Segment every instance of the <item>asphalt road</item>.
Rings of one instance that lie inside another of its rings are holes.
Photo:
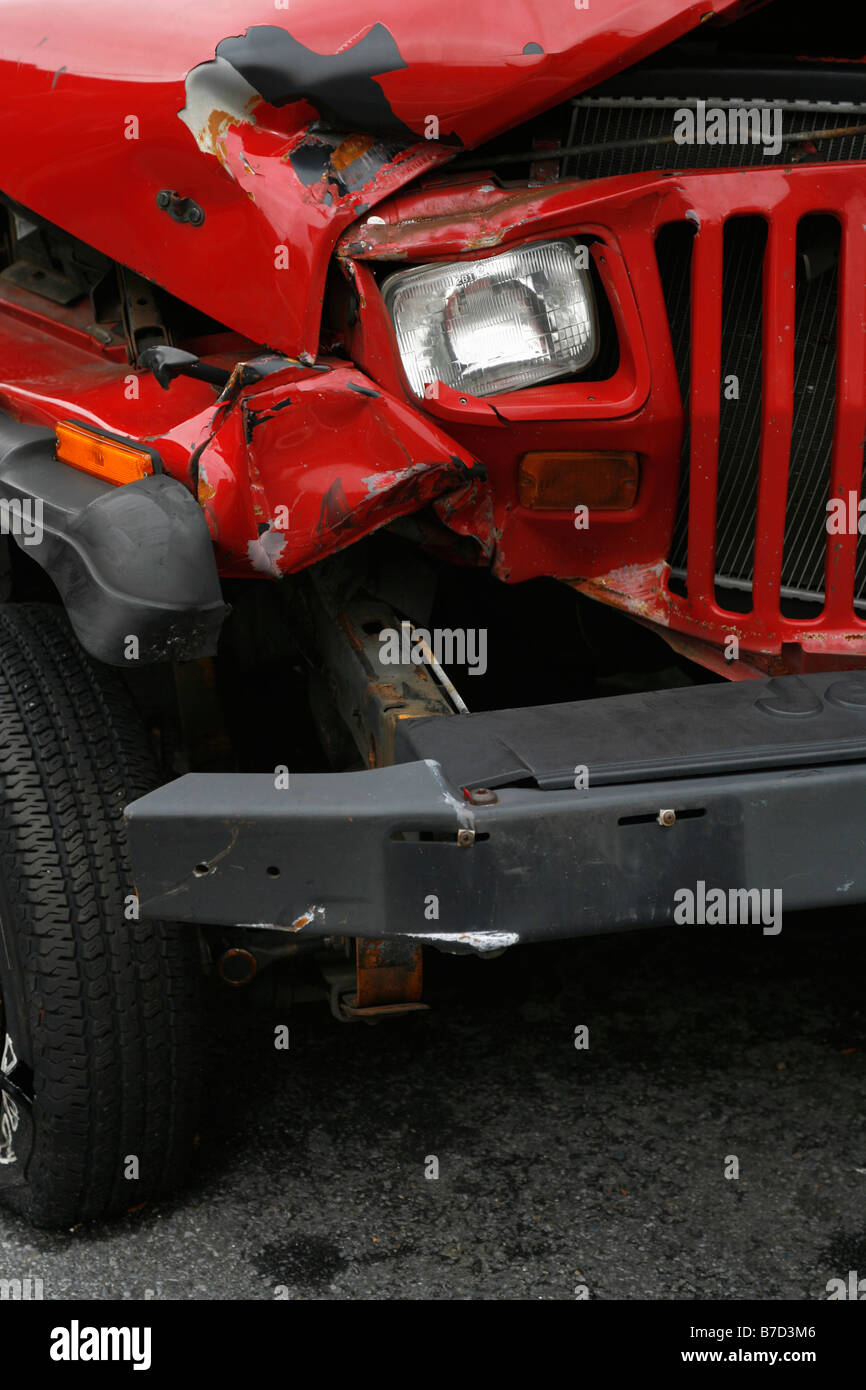
[[[751,927],[677,928],[515,950],[492,962],[436,956],[428,964],[429,1014],[376,1026],[339,1025],[321,1005],[256,1013],[235,994],[228,1009],[211,1008],[208,1104],[195,1180],[178,1198],[108,1225],[46,1235],[0,1213],[0,1276],[42,1276],[46,1299],[273,1299],[280,1288],[289,1299],[573,1299],[581,1286],[592,1299],[823,1299],[828,1279],[866,1270],[866,935],[862,913],[837,913],[787,922],[778,938]],[[281,1021],[291,1026],[289,1052],[275,1051],[273,1029]],[[578,1025],[589,1028],[589,1048],[573,1046]],[[739,1178],[724,1177],[728,1156],[738,1158]]]

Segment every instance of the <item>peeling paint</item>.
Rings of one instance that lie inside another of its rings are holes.
[[[384,491],[388,491],[413,478],[429,471],[430,465],[422,462],[410,466],[405,469],[386,472],[378,472],[367,476],[362,479],[362,484],[366,488],[368,495],[372,496]]]
[[[295,931],[299,931],[315,923],[319,925],[324,925],[326,917],[326,911],[325,906],[315,905],[310,907],[292,922],[290,930]]]
[[[669,566],[666,560],[660,560],[654,563],[642,565],[627,565],[590,580],[574,581],[574,587],[588,596],[624,609],[634,615],[648,618],[658,623],[667,624],[669,617],[669,606],[664,587]]]
[[[256,124],[251,110],[262,100],[257,92],[235,68],[223,58],[219,57],[194,68],[188,73],[185,82],[186,104],[178,113],[179,119],[188,126],[201,152],[220,157],[219,140],[229,125],[243,122]]]
[[[284,571],[280,563],[288,550],[288,541],[285,533],[267,528],[255,539],[250,540],[247,547],[247,557],[252,567],[256,572],[265,574],[273,578],[281,578]]]
[[[461,933],[407,933],[414,939],[431,942],[465,946],[476,952],[483,953],[503,950],[520,942],[519,934],[511,932],[484,931],[476,932],[469,931]]]
[[[465,829],[475,830],[475,817],[468,803],[457,798],[453,793],[442,773],[440,765],[435,760],[425,759],[425,763],[432,773],[439,786],[442,797],[446,804],[455,812],[459,826]]]
[[[239,928],[250,930],[258,930],[282,932],[298,932],[311,925],[315,924],[320,926],[324,925],[326,917],[326,907],[318,905],[310,907],[298,917],[289,925],[270,922],[241,922],[234,924]]]
[[[199,463],[196,490],[198,502],[202,506],[216,495],[216,488],[208,480],[204,466]]]

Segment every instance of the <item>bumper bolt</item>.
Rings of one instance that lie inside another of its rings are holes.
[[[671,827],[676,821],[676,813],[674,809],[660,809],[657,816],[658,824],[664,827]]]
[[[464,795],[471,804],[478,805],[490,805],[498,803],[498,797],[495,792],[487,788],[478,788],[474,789],[464,789]]]
[[[475,840],[475,833],[473,829],[463,828],[457,832],[457,845],[463,847],[469,847],[473,845]]]

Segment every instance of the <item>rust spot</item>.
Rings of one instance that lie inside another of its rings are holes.
[[[483,249],[496,246],[502,242],[505,233],[504,229],[499,231],[482,233],[467,238],[464,244],[464,249],[468,251]]]
[[[310,908],[291,923],[291,931],[298,931],[309,925],[315,920],[316,914],[315,909]]]
[[[237,118],[228,112],[215,108],[209,113],[206,124],[208,142],[211,148],[216,152],[220,140],[230,125],[236,122]]]
[[[330,161],[332,169],[338,171],[343,169],[369,150],[375,142],[375,136],[367,134],[354,134],[349,136],[331,152]]]

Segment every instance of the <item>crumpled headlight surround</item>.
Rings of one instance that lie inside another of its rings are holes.
[[[531,244],[482,260],[423,266],[395,273],[383,283],[382,294],[393,323],[405,373],[414,394],[423,398],[426,384],[440,380],[452,388],[478,397],[519,390],[581,371],[593,361],[598,345],[596,307],[589,273],[577,264],[579,243],[571,237]]]

